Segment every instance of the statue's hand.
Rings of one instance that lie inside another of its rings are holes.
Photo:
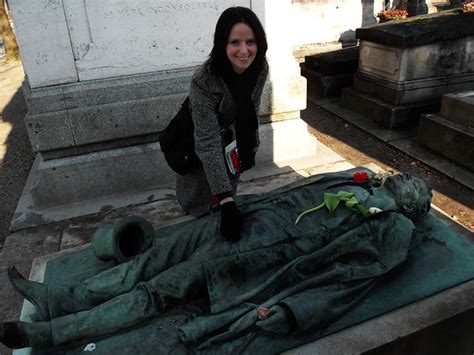
[[[265,309],[257,309],[257,314],[261,320],[256,323],[256,326],[268,332],[269,332],[281,335],[285,335],[291,332],[295,326],[295,321],[294,317],[289,309],[280,305],[276,305],[271,307],[269,311]]]

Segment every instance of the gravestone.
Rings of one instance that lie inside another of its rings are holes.
[[[440,114],[426,114],[421,116],[420,123],[417,135],[417,141],[451,160],[473,171],[474,171],[474,91],[470,91],[443,95],[441,110]]]
[[[442,94],[471,89],[474,84],[474,54],[472,50],[474,43],[474,14],[464,14],[459,9],[433,14],[420,16],[398,21],[393,21],[357,30],[357,38],[361,41],[359,67],[354,79],[353,88],[343,90],[342,101],[344,106],[388,128],[394,128],[409,124],[416,124],[421,113],[435,112],[439,110]]]
[[[28,111],[25,122],[33,150],[37,155],[12,225],[15,230],[15,220],[21,220],[23,228],[29,215],[42,216],[50,210],[101,200],[104,207],[111,205],[105,199],[142,193],[156,198],[160,188],[174,186],[174,175],[167,165],[157,142],[157,135],[175,114],[189,91],[191,77],[195,68],[205,61],[210,51],[216,22],[221,13],[230,6],[243,6],[252,8],[264,25],[269,45],[268,57],[270,72],[264,90],[259,114],[261,121],[261,148],[257,158],[258,165],[289,166],[288,162],[305,157],[308,164],[315,163],[316,139],[309,133],[298,112],[306,107],[306,82],[292,53],[291,41],[281,23],[291,10],[291,1],[287,0],[274,4],[268,0],[212,1],[165,1],[135,0],[131,1],[11,0],[10,5],[12,11],[26,77],[24,90]]]

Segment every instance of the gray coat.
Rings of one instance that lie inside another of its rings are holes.
[[[179,203],[186,212],[197,217],[208,213],[211,199],[213,195],[229,191],[236,192],[239,176],[232,176],[228,173],[223,152],[223,147],[226,143],[221,138],[218,120],[218,112],[224,126],[234,123],[236,112],[236,103],[222,78],[211,73],[209,61],[206,62],[196,70],[192,78],[190,92],[190,109],[194,123],[195,151],[202,163],[202,168],[198,168],[183,176],[177,174],[176,195]],[[260,74],[253,92],[252,97],[257,114],[259,110],[261,94],[268,74],[268,66],[266,62]]]

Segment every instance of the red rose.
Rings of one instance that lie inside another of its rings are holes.
[[[367,180],[368,180],[369,177],[367,173],[365,172],[355,172],[353,175],[353,177],[354,181],[359,182],[363,182]]]

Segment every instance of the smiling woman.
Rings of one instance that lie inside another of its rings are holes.
[[[214,43],[208,60],[196,70],[192,79],[189,98],[189,106],[194,126],[195,152],[201,163],[193,170],[184,175],[177,175],[176,195],[181,207],[189,214],[200,217],[209,213],[211,204],[219,204],[221,213],[220,231],[223,237],[230,240],[238,240],[244,223],[241,213],[233,201],[241,173],[255,166],[255,155],[259,145],[257,113],[259,109],[261,93],[267,77],[268,67],[265,56],[267,49],[266,35],[258,18],[250,9],[242,7],[230,7],[223,12],[217,22],[214,37]]]
[[[233,27],[229,36],[229,41],[226,47],[227,56],[232,65],[233,70],[238,74],[241,74],[250,66],[254,60],[258,49],[256,43],[252,29],[247,25],[243,23],[238,23]]]

